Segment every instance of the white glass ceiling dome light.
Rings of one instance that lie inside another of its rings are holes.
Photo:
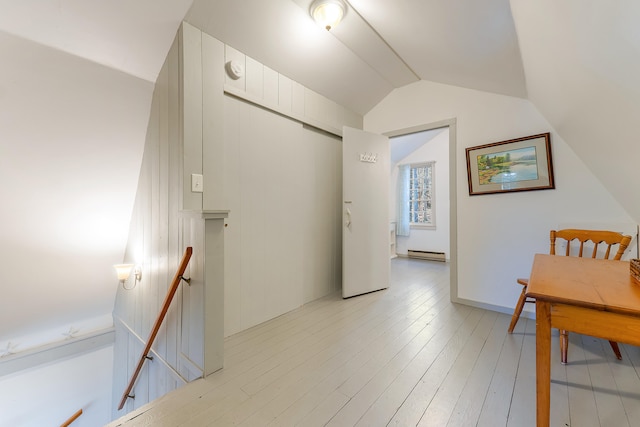
[[[341,0],[316,0],[311,4],[310,11],[311,15],[315,21],[327,30],[330,30],[336,26],[342,19],[346,11],[346,4]]]

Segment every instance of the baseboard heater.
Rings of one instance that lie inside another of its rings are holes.
[[[408,257],[411,258],[421,259],[428,260],[446,262],[446,257],[444,252],[423,251],[417,250],[408,250]]]

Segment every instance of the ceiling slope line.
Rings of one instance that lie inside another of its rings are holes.
[[[419,82],[421,78],[415,71],[386,40],[357,10],[348,0],[344,0],[351,9],[366,25],[379,39],[393,54]],[[354,53],[359,56],[355,51]],[[383,78],[385,77],[381,75]]]

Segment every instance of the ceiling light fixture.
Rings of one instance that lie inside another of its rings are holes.
[[[327,30],[330,30],[336,26],[342,19],[346,11],[346,4],[341,0],[315,0],[310,7],[310,13],[315,21]]]

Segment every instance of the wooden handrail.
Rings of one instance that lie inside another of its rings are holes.
[[[163,305],[150,334],[145,348],[139,360],[138,364],[126,389],[124,392],[118,408],[119,411],[124,407],[126,400],[130,397],[130,393],[134,386],[137,378],[141,370],[163,321],[171,303],[178,286],[183,279],[183,275],[192,254],[192,247],[187,247],[174,278],[165,298]]]
[[[80,416],[83,414],[83,410],[81,409],[80,409],[74,414],[59,427],[67,427],[73,422]]]

